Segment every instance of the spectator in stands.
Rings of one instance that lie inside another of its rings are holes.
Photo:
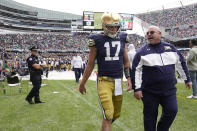
[[[28,51],[28,47],[29,48],[34,44],[32,43],[37,43],[40,49],[44,51],[51,51],[49,50],[58,51],[63,51],[61,50],[70,51],[85,51],[88,49],[87,46],[88,41],[87,36],[90,34],[88,33],[77,33],[73,35],[67,34],[0,34],[0,40],[3,44],[4,43],[6,49],[21,51]]]
[[[6,72],[10,72],[11,67],[9,66],[7,60],[5,60],[5,66],[4,67]]]
[[[187,63],[191,79],[192,83],[193,94],[192,95],[187,97],[188,98],[197,98],[197,40],[195,39],[194,39],[190,41],[189,45],[191,49],[189,52],[187,59]]]
[[[182,25],[195,24],[197,24],[196,16],[197,8],[197,4],[194,4],[183,7],[173,8],[170,9],[160,10],[159,10],[146,13],[140,14],[139,14],[136,16],[148,23],[159,26],[166,27],[170,27]]]
[[[146,23],[163,27],[169,29],[171,29],[170,34],[171,35],[175,37],[181,38],[196,37],[197,35],[197,14],[196,16],[197,8],[197,3],[194,4],[182,7],[167,9],[154,11],[146,13],[141,14],[137,14],[136,16],[143,20]]]
[[[134,95],[138,101],[142,99],[143,105],[144,127],[144,131],[168,131],[170,127],[174,120],[178,110],[176,94],[176,88],[175,86],[177,81],[175,74],[175,64],[180,75],[184,78],[186,87],[189,88],[191,87],[191,83],[188,70],[185,62],[183,57],[177,49],[171,44],[161,41],[161,32],[159,28],[155,26],[150,26],[146,34],[149,43],[139,49],[134,58],[132,68],[132,83],[134,90]],[[157,125],[157,130],[156,125],[158,113],[158,109],[159,103],[162,107],[162,114],[160,119]]]
[[[84,53],[89,51],[87,44],[88,42],[88,37],[89,33],[77,32],[72,35],[70,34],[49,34],[51,33],[46,34],[40,33],[42,34],[0,34],[0,40],[3,44],[3,46],[8,51],[9,60],[14,61],[15,64],[13,65],[15,69],[21,68],[23,66],[27,66],[26,60],[25,62],[24,60],[28,58],[28,53],[25,52],[27,52],[29,47],[33,45],[33,43],[37,43],[38,47],[42,50],[41,57],[44,58],[48,58],[47,61],[48,67],[51,72],[54,69],[55,65],[55,59],[60,59],[62,56],[65,62],[63,67],[70,71],[71,67],[71,63],[72,55],[74,53],[67,53],[70,52],[82,52]],[[131,41],[137,49],[141,47],[145,41],[145,38],[141,36],[134,34],[130,34],[132,35],[128,35]],[[56,52],[58,53],[50,53],[51,51]]]

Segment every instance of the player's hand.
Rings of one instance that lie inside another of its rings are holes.
[[[135,94],[134,95],[137,100],[139,100],[143,97],[142,92],[143,91],[138,91],[133,93]]]
[[[192,82],[189,82],[185,83],[187,89],[190,89],[192,86]]]
[[[132,90],[132,86],[131,79],[130,76],[127,80],[127,81],[126,85],[128,89],[127,88],[127,92],[131,91]]]
[[[80,93],[84,95],[86,94],[86,89],[84,84],[80,84],[79,89]]]

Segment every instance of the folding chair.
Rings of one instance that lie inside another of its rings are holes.
[[[11,89],[14,87],[18,87],[18,92],[21,93],[22,89],[20,82],[19,84],[19,79],[17,75],[16,76],[16,72],[11,72],[11,74],[7,75],[7,85],[10,89],[10,94],[12,95],[13,92],[11,91],[15,89]]]

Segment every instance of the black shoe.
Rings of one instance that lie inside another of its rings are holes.
[[[35,101],[35,104],[44,103],[46,102],[44,101]]]
[[[25,100],[30,104],[34,104],[32,100],[27,98]]]

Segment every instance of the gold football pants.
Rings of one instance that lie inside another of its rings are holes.
[[[116,96],[114,95],[115,83],[114,79],[113,78],[102,76],[104,77],[98,77],[97,84],[97,89],[99,102],[101,107],[104,119],[110,120],[114,120],[118,118],[120,115],[122,103],[123,97],[122,95]]]

